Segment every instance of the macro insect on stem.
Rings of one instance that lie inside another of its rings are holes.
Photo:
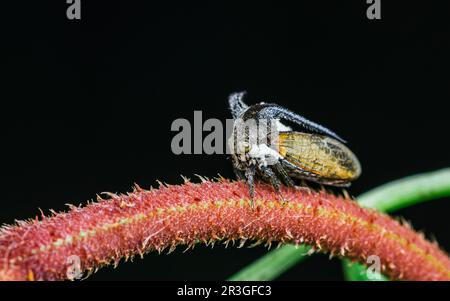
[[[251,198],[254,198],[254,180],[259,179],[268,182],[279,192],[282,184],[292,187],[297,187],[299,180],[306,180],[321,184],[347,188],[350,184],[361,175],[361,166],[356,156],[344,145],[345,141],[332,131],[276,104],[261,103],[249,106],[243,102],[244,92],[229,95],[229,104],[234,121],[232,134],[228,142],[232,155],[232,160],[236,176],[247,181]],[[300,131],[294,131],[280,122],[281,119],[289,121],[299,126]]]

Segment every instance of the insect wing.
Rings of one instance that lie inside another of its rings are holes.
[[[306,173],[310,178],[323,179],[323,182],[341,182],[343,183],[352,181],[359,177],[361,170],[360,163],[354,154],[342,143],[332,138],[325,136],[306,133],[294,132],[279,132],[279,153],[287,161],[299,169],[298,177],[302,177]]]

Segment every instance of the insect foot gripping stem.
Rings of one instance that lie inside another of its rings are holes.
[[[172,251],[178,246],[192,247],[199,242],[213,245],[219,242],[226,244],[240,240],[242,246],[247,241],[262,242],[269,246],[274,242],[297,244],[305,243],[313,246],[315,250],[345,257],[365,263],[369,256],[375,255],[380,258],[381,272],[393,279],[426,280],[450,280],[450,260],[443,251],[407,226],[403,225],[386,215],[373,210],[361,208],[356,202],[321,191],[311,192],[282,187],[281,191],[288,203],[283,206],[271,186],[255,183],[255,210],[250,209],[248,189],[244,182],[232,182],[222,179],[218,183],[205,180],[201,184],[186,183],[182,185],[162,185],[159,189],[147,190],[137,187],[131,193],[118,195],[110,194],[110,199],[100,199],[83,207],[70,206],[67,212],[56,213],[52,216],[20,221],[16,225],[4,226],[0,231],[0,280],[54,280],[79,278],[80,273],[85,276],[108,264],[118,264],[122,257],[126,260],[151,251]]]

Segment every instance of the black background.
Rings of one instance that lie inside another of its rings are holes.
[[[393,179],[450,165],[448,132],[449,71],[449,10],[430,1],[382,1],[382,20],[367,20],[365,1],[318,1],[274,2],[188,1],[157,3],[153,1],[82,1],[82,19],[71,21],[66,18],[67,4],[62,0],[17,2],[2,9],[2,56],[1,129],[1,199],[0,222],[7,223],[37,215],[37,208],[63,210],[66,203],[82,203],[103,191],[127,192],[135,182],[146,189],[158,179],[170,183],[182,183],[180,174],[234,177],[227,155],[174,155],[171,151],[171,122],[177,118],[187,118],[193,122],[193,110],[202,110],[204,118],[230,119],[226,98],[231,92],[248,90],[247,102],[276,102],[328,127],[347,140],[363,165],[363,175],[349,190],[355,195]],[[164,255],[149,254],[145,259],[102,270],[89,279],[146,279],[207,280],[224,279],[267,251],[263,248],[224,249],[220,245],[213,250],[198,245],[193,252]],[[447,216],[449,209],[448,198],[402,210],[396,214],[411,220],[415,228],[435,235],[444,249],[450,250]],[[325,256],[314,256],[282,276],[283,280],[308,279],[342,279],[339,260],[330,260]]]

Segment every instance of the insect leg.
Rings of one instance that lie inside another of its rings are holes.
[[[277,193],[279,194],[283,204],[285,203],[285,200],[280,190],[281,183],[279,179],[272,169],[269,167],[262,166],[260,169],[264,176],[268,178],[269,178],[271,184],[274,188]]]
[[[239,165],[237,161],[234,157],[232,157],[233,169],[234,172],[238,180],[245,180],[246,178],[244,171],[240,168],[239,169]]]
[[[245,173],[241,170],[235,167],[233,169],[236,176],[238,180],[245,180],[246,178]]]
[[[251,165],[246,169],[245,174],[245,176],[247,180],[247,183],[249,187],[249,191],[251,199],[250,202],[252,209],[254,206],[253,202],[254,196],[254,178],[256,171],[256,167],[255,165]]]
[[[303,190],[309,193],[311,192],[311,190],[310,186],[308,186],[304,180],[306,179],[310,180],[314,182],[318,181],[315,179],[313,174],[308,172],[293,164],[286,160],[281,160],[283,161],[278,162],[284,172],[287,174],[290,181],[293,186],[288,185],[289,187],[293,187],[298,190]],[[290,170],[290,171],[294,170],[299,176],[295,177],[297,179],[301,180],[301,181],[294,183],[292,179],[285,170]]]
[[[275,188],[276,192],[279,192],[281,183],[279,179],[278,179],[276,175],[270,167],[262,166],[260,168],[264,176],[270,180],[271,185]]]
[[[273,166],[274,171],[275,169],[275,173],[279,175],[279,176],[285,184],[289,187],[294,187],[295,185],[295,184],[288,174],[280,162],[278,162],[274,165]]]

